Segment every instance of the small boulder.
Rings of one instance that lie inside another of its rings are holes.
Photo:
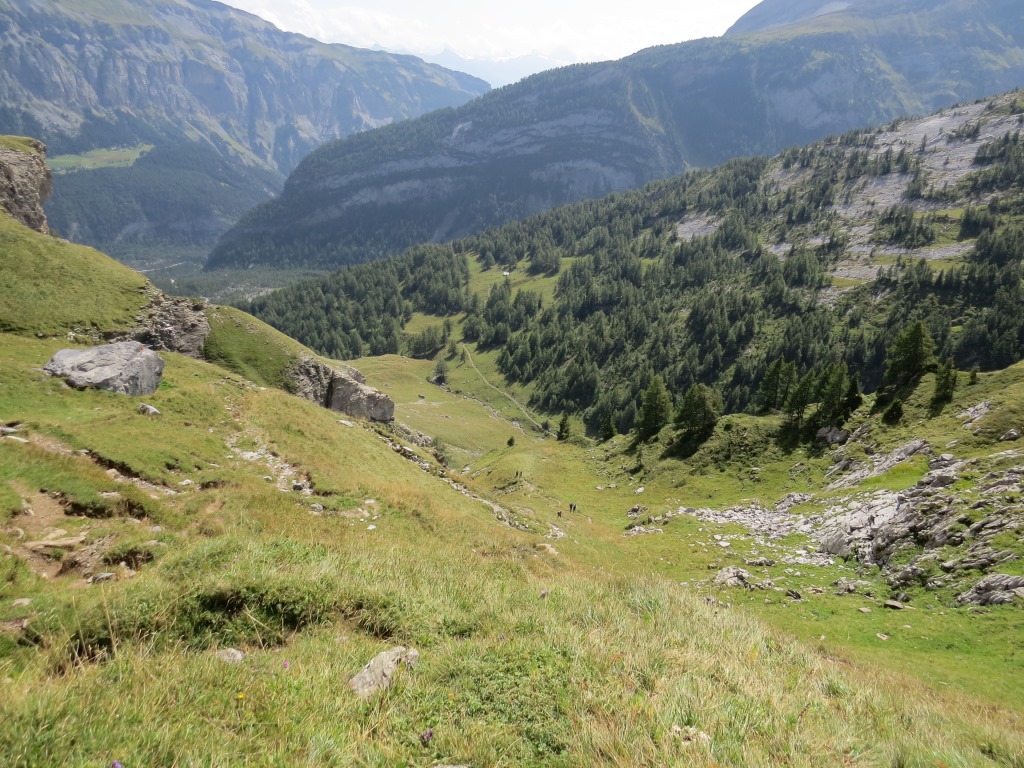
[[[47,373],[66,379],[71,386],[78,388],[96,388],[131,396],[149,395],[155,392],[161,381],[164,362],[156,353],[137,342],[121,342],[85,349],[66,349],[58,351],[44,368]]]
[[[219,650],[215,653],[215,657],[222,662],[228,664],[238,664],[244,661],[246,655],[243,651],[233,648],[227,648]]]
[[[411,669],[415,667],[419,659],[418,651],[399,646],[379,654],[349,680],[349,687],[361,698],[367,698],[380,691],[387,689],[393,682],[394,676],[398,669],[403,665]]]
[[[153,406],[148,404],[140,404],[138,411],[140,414],[148,416],[160,416],[161,412]]]
[[[904,605],[900,601],[894,600],[888,600],[883,603],[883,607],[892,610],[904,610]]]
[[[752,567],[770,567],[775,565],[776,561],[766,557],[761,557],[753,559],[745,560],[745,565]]]
[[[1010,442],[1019,440],[1021,436],[1021,432],[1017,429],[1011,429],[999,439],[1003,442]]]
[[[735,566],[729,566],[719,571],[714,578],[714,584],[718,586],[735,587],[750,587],[750,574],[745,570]]]

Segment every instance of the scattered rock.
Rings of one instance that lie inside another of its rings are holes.
[[[120,342],[86,349],[66,349],[58,351],[43,369],[48,373],[66,379],[71,386],[78,388],[97,388],[125,395],[134,396],[153,394],[160,384],[164,362],[156,353],[137,342]]]
[[[411,669],[417,665],[419,658],[418,651],[399,646],[379,654],[349,680],[349,687],[361,698],[367,698],[380,691],[385,690],[392,684],[397,670],[403,665]]]
[[[160,416],[161,412],[153,406],[148,404],[140,404],[138,411],[140,414],[150,416]]]
[[[802,597],[800,593],[795,590],[790,589],[785,591],[786,596],[795,601],[801,601]]]
[[[635,490],[635,494],[640,495],[638,494],[642,494],[646,491],[644,486],[641,486]]]
[[[637,519],[642,515],[648,512],[648,507],[641,504],[636,504],[628,510],[627,517],[631,519]]]
[[[974,406],[958,414],[958,419],[964,419],[963,429],[972,429],[977,422],[990,412],[991,408],[991,402],[985,401]]]
[[[776,561],[766,557],[759,557],[759,558],[744,560],[746,566],[753,567],[770,567],[775,565]]]
[[[663,529],[659,528],[640,526],[636,526],[631,528],[621,535],[624,537],[637,536],[641,535],[660,534],[664,533]]]
[[[1017,429],[1011,429],[999,439],[1003,442],[1009,442],[1016,441],[1020,439],[1021,435],[1020,431]]]
[[[886,641],[890,639],[888,634],[883,633],[877,633],[876,636],[879,640]]]
[[[112,572],[103,572],[96,574],[89,579],[90,583],[96,584],[106,582],[112,580],[116,577],[116,574]]]
[[[894,600],[887,600],[883,603],[883,607],[888,609],[895,610],[904,610],[904,605],[900,601]]]
[[[549,544],[543,542],[535,544],[535,548],[540,551],[549,555],[554,556],[558,556],[559,552],[554,547]]]
[[[233,648],[220,649],[214,654],[217,659],[226,664],[238,664],[244,661],[246,655],[243,651]]]
[[[28,607],[32,604],[32,600],[28,598],[19,598],[21,599],[16,599],[11,602],[11,607],[15,608],[19,608]]]
[[[859,612],[864,614],[868,614],[872,612],[870,608],[864,607],[862,607],[858,609]]]

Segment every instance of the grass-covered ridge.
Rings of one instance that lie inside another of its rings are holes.
[[[149,301],[144,292],[148,282],[139,274],[88,247],[76,245],[37,233],[18,223],[5,213],[0,213],[0,249],[5,254],[0,270],[5,288],[0,295],[0,331],[28,334],[56,335],[75,329],[84,332],[121,330],[133,326],[135,314]]]

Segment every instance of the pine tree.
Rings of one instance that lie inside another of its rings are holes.
[[[809,370],[800,380],[795,387],[791,390],[783,408],[784,412],[791,423],[798,425],[802,423],[804,413],[811,402],[815,388],[816,378],[813,370]]]
[[[932,408],[939,408],[952,400],[957,383],[958,375],[953,357],[949,357],[945,362],[939,365],[936,373],[935,386],[931,401]]]
[[[918,320],[899,334],[890,350],[885,363],[885,379],[888,384],[900,385],[914,381],[924,374],[933,361],[934,342],[923,322]]]
[[[694,384],[685,394],[676,415],[675,424],[680,427],[686,437],[701,439],[705,439],[713,433],[720,414],[720,407],[713,391],[704,384]]]
[[[638,429],[641,440],[646,440],[656,435],[668,422],[671,415],[672,407],[671,398],[661,376],[655,376],[644,393]]]
[[[568,413],[563,413],[563,414],[560,420],[556,436],[558,441],[567,441],[570,435],[570,430],[569,417]]]

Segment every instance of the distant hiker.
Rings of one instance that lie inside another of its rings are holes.
[[[563,514],[562,510],[559,508],[557,511],[557,516],[560,518],[562,518]]]
[[[577,511],[577,503],[574,502],[570,503],[569,508],[570,513],[576,513]]]

